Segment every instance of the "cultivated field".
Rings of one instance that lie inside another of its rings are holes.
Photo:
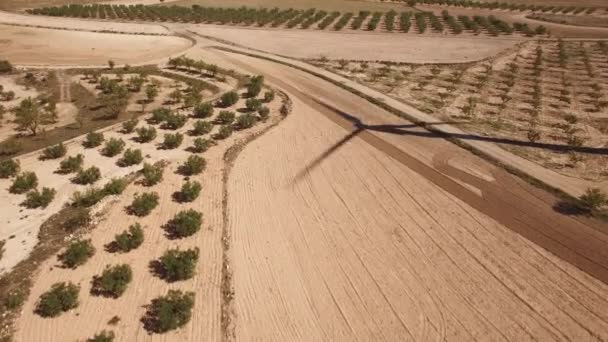
[[[35,2],[11,0],[4,8],[34,7],[23,14],[0,12],[0,228],[0,340],[5,341],[382,341],[476,340],[491,341],[608,341],[608,157],[608,29],[551,23],[527,18],[532,15],[573,16],[580,22],[605,19],[600,3],[419,1],[413,9],[403,1],[191,0],[159,4],[150,0],[118,0],[86,6],[50,0]]]

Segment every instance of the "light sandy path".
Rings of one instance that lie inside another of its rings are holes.
[[[515,39],[473,38],[421,37],[396,33],[390,34],[358,32],[354,33],[347,33],[295,30],[271,30],[203,25],[189,25],[179,26],[169,25],[169,27],[187,27],[191,30],[203,35],[211,36],[236,43],[247,47],[295,58],[318,58],[324,56],[331,59],[376,60],[416,63],[454,63],[475,61],[489,57],[515,45],[521,40]]]
[[[318,90],[298,71],[244,56],[226,55],[226,59],[235,65],[264,73],[270,70],[275,74],[268,80],[293,90],[294,112],[285,122],[248,146],[238,158],[229,181],[230,228],[232,235],[232,262],[236,300],[236,340],[255,340],[456,340],[590,340],[608,338],[608,287],[481,213],[435,184],[433,178],[369,143],[369,137],[353,137],[306,97],[322,97],[328,86],[318,81]],[[460,176],[474,186],[481,180],[500,179],[517,196],[536,195],[526,203],[553,219],[541,193],[445,141],[413,136],[396,137],[374,132],[429,166],[438,160],[448,160],[459,169],[476,171]],[[334,90],[328,100],[342,108],[360,108],[354,114],[371,119],[370,108],[339,90]],[[605,235],[600,235],[604,247],[608,241]]]
[[[61,30],[0,25],[0,48],[2,57],[20,65],[42,65],[46,66],[67,65],[105,65],[109,59],[113,59],[118,64],[128,63],[132,64],[148,62],[184,51],[191,46],[191,42],[186,39],[170,36],[130,35]]]

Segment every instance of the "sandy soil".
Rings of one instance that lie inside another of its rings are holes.
[[[332,111],[315,104],[313,98],[318,98],[366,122],[384,117],[390,127],[407,126],[407,122],[389,118],[386,113],[324,83],[291,69],[246,57],[230,55],[227,59],[245,68],[249,65],[257,72],[273,71],[270,80],[290,90],[294,100],[294,113],[279,126],[248,146],[237,160],[229,181],[229,196],[232,267],[234,271],[236,340],[474,340],[582,340],[605,339],[608,326],[606,303],[608,287],[512,231],[514,221],[504,220],[504,225],[470,206],[469,199],[498,204],[503,215],[524,213],[512,206],[517,201],[524,201],[545,219],[563,227],[572,226],[600,239],[605,247],[608,237],[583,223],[556,215],[542,198],[530,199],[529,194],[538,192],[495,168],[446,142],[413,135],[399,136],[377,131],[352,133],[330,119]],[[434,178],[432,169],[446,163],[455,164],[465,173],[446,168],[442,172],[481,190],[482,197],[473,194],[467,199],[448,190],[443,182]],[[433,168],[422,170],[405,153]],[[512,198],[501,204],[497,202],[500,195]]]
[[[176,37],[135,35],[126,35],[34,28],[0,25],[0,47],[3,57],[16,64],[25,65],[96,65],[105,64],[110,59],[114,60],[118,65],[127,63],[134,64],[143,63],[180,52],[189,48],[191,44],[188,40]]]
[[[318,58],[323,56],[334,59],[381,60],[400,62],[422,63],[433,62],[437,63],[474,61],[491,56],[515,45],[519,41],[510,39],[484,38],[465,38],[457,39],[436,37],[438,38],[382,34],[358,33],[354,34],[328,32],[247,29],[243,28],[225,27],[206,25],[189,25],[188,29],[203,35],[218,38],[251,48],[257,49],[276,54],[297,58]],[[438,44],[443,47],[440,54],[437,49]]]
[[[0,24],[7,24],[25,26],[66,29],[84,31],[100,32],[101,31],[110,32],[131,33],[135,34],[139,33],[148,34],[165,35],[169,33],[168,30],[160,25],[152,24],[130,23],[125,23],[106,21],[100,21],[84,20],[72,18],[45,17],[29,15],[0,11]]]

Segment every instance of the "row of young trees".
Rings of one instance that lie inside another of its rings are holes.
[[[131,20],[164,21],[242,25],[264,27],[264,26],[308,29],[317,23],[319,29],[325,29],[331,25],[333,30],[339,31],[347,27],[354,30],[364,29],[370,31],[376,31],[383,20],[386,30],[390,32],[394,31],[397,12],[393,10],[386,12],[377,12],[361,11],[357,14],[336,12],[330,13],[322,10],[310,9],[306,10],[254,8],[243,7],[239,8],[223,8],[194,6],[190,7],[172,6],[168,7],[133,5],[66,5],[59,7],[50,7],[30,10],[34,14],[57,16],[92,18],[117,18]],[[500,33],[508,34],[519,31],[529,36],[546,33],[546,29],[542,25],[532,31],[527,24],[516,23],[512,25],[493,16],[485,17],[476,15],[472,20],[466,16],[452,17],[447,11],[443,11],[442,16],[437,16],[432,12],[403,12],[399,18],[400,30],[408,33],[410,26],[410,17],[415,16],[418,33],[424,33],[428,22],[436,32],[443,32],[445,22],[452,33],[459,34],[463,32],[463,27],[478,34],[481,28],[485,29],[489,34],[496,35]]]
[[[493,1],[495,2],[472,0],[402,0],[403,2],[407,2],[410,6],[414,6],[417,4],[427,4],[434,5],[451,6],[469,8],[477,8],[497,10],[527,11],[542,12],[546,13],[579,14],[584,12],[586,14],[592,14],[598,9],[594,7],[568,6],[543,5]]]

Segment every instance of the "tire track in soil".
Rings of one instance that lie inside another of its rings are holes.
[[[438,160],[434,161],[433,168],[377,135],[366,130],[358,132],[357,137],[424,177],[442,189],[503,225],[602,282],[608,285],[608,250],[606,246],[608,235],[600,230],[594,223],[581,221],[556,213],[551,206],[535,203],[520,194],[509,192],[514,181],[513,176],[502,170],[495,171],[498,177],[494,182],[487,182]],[[340,115],[339,110],[319,101],[315,96],[318,92],[313,89],[295,88],[282,79],[266,74],[267,79],[298,98],[350,133],[361,130]],[[225,53],[226,58],[232,63],[256,73],[265,74],[264,72]],[[481,197],[456,181],[458,180],[472,185],[482,191]],[[301,72],[291,68],[295,74]],[[319,78],[318,82],[325,82]],[[364,118],[358,117],[364,122]]]

